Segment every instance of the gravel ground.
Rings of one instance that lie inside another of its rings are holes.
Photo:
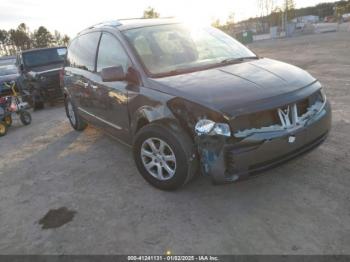
[[[331,33],[298,37],[286,40],[264,41],[252,44],[251,48],[263,56],[274,58],[294,64],[307,70],[322,82],[333,105],[333,129],[325,143],[310,153],[247,181],[223,186],[212,186],[208,178],[201,177],[177,192],[163,192],[150,187],[137,172],[129,148],[115,141],[92,127],[81,133],[73,131],[67,122],[62,105],[33,113],[33,124],[24,128],[17,120],[6,136],[0,139],[0,254],[108,254],[133,253],[156,254],[170,250],[176,254],[190,253],[237,254],[350,254],[350,64],[350,33]]]

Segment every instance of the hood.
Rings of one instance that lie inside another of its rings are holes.
[[[12,75],[8,75],[0,76],[0,84],[4,82],[8,82],[10,81],[17,80],[17,79],[19,76],[19,74],[10,74]]]
[[[305,71],[297,67],[285,63],[270,59],[262,58],[262,59],[245,62],[202,71],[160,78],[152,79],[152,88],[156,88],[160,91],[192,101],[232,116],[244,112],[258,110],[259,105],[265,104],[281,103],[285,103],[283,98],[293,99],[291,94],[311,84],[317,80]]]

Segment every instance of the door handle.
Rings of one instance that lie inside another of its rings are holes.
[[[97,89],[99,87],[96,85],[92,85],[91,86],[93,89]]]

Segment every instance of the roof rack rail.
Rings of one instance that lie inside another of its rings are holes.
[[[118,21],[120,20],[110,20],[112,21],[107,21],[96,24],[88,28],[88,29],[101,27],[104,26],[110,26],[114,27],[119,26],[122,24]]]
[[[118,21],[131,20],[135,20],[146,19],[144,20],[148,19],[152,19],[153,18],[136,17],[138,18],[124,18],[118,19]],[[169,19],[175,18],[174,16],[170,16],[168,17],[158,17],[153,19]]]
[[[144,18],[140,17],[142,18],[125,18],[113,20],[103,22],[95,24],[91,26],[86,28],[78,33],[78,35],[85,31],[90,29],[102,27],[104,26],[117,27],[123,24],[122,23],[118,21],[134,20],[146,19],[145,20],[150,19],[148,18]],[[168,17],[160,17],[155,19],[173,19],[176,17],[170,16]]]
[[[95,24],[91,26],[86,28],[78,33],[79,34],[85,31],[86,30],[90,29],[97,28],[101,27],[106,26],[116,27],[121,25],[122,24],[118,21],[120,20],[110,20],[112,21],[107,21]]]

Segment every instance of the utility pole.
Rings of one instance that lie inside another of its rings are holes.
[[[286,37],[288,36],[288,0],[285,0],[285,5],[284,12],[282,16],[282,23],[284,31],[285,31]]]

